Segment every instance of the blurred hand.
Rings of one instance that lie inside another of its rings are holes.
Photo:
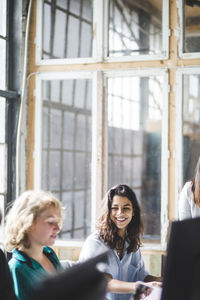
[[[150,282],[147,283],[150,285],[155,286],[162,287],[162,282],[154,281]]]

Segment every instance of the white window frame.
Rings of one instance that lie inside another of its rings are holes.
[[[184,22],[183,17],[183,13],[184,5],[183,0],[177,0],[177,5],[179,20],[179,28],[176,33],[177,33],[178,42],[178,49],[179,57],[182,59],[191,59],[200,58],[200,52],[196,52],[184,53],[183,50],[183,46],[184,42],[183,38],[184,34],[184,25],[183,27]]]
[[[168,70],[165,68],[161,69],[149,68],[150,69],[136,70],[127,70],[119,71],[115,70],[111,71],[105,71],[104,76],[105,76],[105,80],[109,78],[121,77],[134,76],[144,77],[153,76],[163,76],[164,80],[163,81],[163,106],[162,125],[161,138],[162,136],[161,151],[161,174],[165,174],[161,178],[161,236],[160,243],[154,244],[156,243],[144,243],[144,249],[157,250],[166,250],[167,240],[168,224],[169,226],[168,215],[168,161],[169,157],[168,142],[168,105],[169,93],[168,74]],[[107,139],[107,137],[104,138]]]
[[[103,106],[102,101],[103,97],[102,80],[102,72],[58,72],[52,73],[49,72],[45,73],[38,73],[36,76],[36,88],[35,115],[35,136],[34,159],[34,189],[41,189],[41,175],[42,133],[42,80],[47,80],[80,79],[92,79],[92,159],[91,182],[91,232],[95,230],[96,220],[98,213],[98,205],[102,198],[102,193],[101,189],[102,185],[102,161],[103,137],[99,138],[102,126],[103,118],[103,114],[100,114]],[[77,240],[70,240],[71,245],[76,245]]]
[[[107,155],[106,151],[107,139],[107,100],[105,96],[106,84],[106,78],[122,76],[164,76],[163,91],[164,98],[163,101],[162,136],[161,155],[161,172],[166,175],[161,177],[161,242],[158,244],[145,244],[145,249],[157,250],[166,249],[166,244],[168,224],[168,160],[169,156],[168,145],[168,96],[169,90],[167,69],[161,69],[128,70],[118,71],[115,70],[102,72],[73,72],[41,73],[36,75],[36,93],[35,116],[35,138],[34,161],[34,189],[41,189],[41,168],[42,126],[42,80],[89,78],[92,79],[93,84],[92,93],[92,161],[91,184],[91,231],[95,230],[97,215],[98,217],[98,209],[106,189],[107,163]],[[77,240],[73,240],[69,239],[70,245],[77,246]]]
[[[107,62],[115,62],[138,61],[144,61],[161,60],[168,59],[169,55],[169,38],[170,34],[169,25],[169,0],[162,0],[163,13],[162,22],[162,36],[163,54],[157,55],[141,55],[133,56],[111,57],[107,57],[108,43],[108,12],[108,0],[93,0],[93,52],[92,57],[88,58],[76,58],[68,59],[70,58],[56,59],[42,59],[42,28],[43,4],[43,0],[37,0],[37,6],[36,29],[36,65],[49,65],[76,64],[95,63],[104,61]]]
[[[182,110],[183,104],[183,76],[186,75],[200,75],[200,68],[198,67],[188,67],[183,68],[179,68],[177,69],[176,80],[176,123],[175,121],[176,126],[176,130],[175,134],[176,138],[175,151],[175,163],[176,161],[175,168],[175,203],[176,201],[175,210],[176,217],[178,220],[178,202],[180,193],[184,183],[183,182],[183,112],[182,114],[183,108]]]
[[[158,55],[160,54],[152,55],[153,54],[147,55],[142,55],[115,57],[108,57],[107,54],[109,45],[108,44],[108,33],[109,35],[108,26],[108,1],[110,0],[103,0],[105,1],[104,10],[104,15],[105,19],[104,24],[104,34],[105,38],[104,43],[105,44],[104,49],[104,56],[106,61],[109,62],[116,62],[121,61],[119,62],[136,61],[142,61],[163,60],[168,59],[169,55],[169,38],[170,34],[169,23],[169,0],[162,0],[162,7],[163,11],[162,20],[162,38],[163,54]]]
[[[55,65],[70,64],[79,64],[92,63],[99,62],[103,60],[103,1],[95,0],[93,0],[93,52],[92,57],[80,58],[72,58],[50,59],[42,59],[42,27],[43,21],[42,23],[43,11],[43,0],[37,0],[37,16],[36,21],[37,19],[36,26],[36,65],[52,65],[57,64]]]

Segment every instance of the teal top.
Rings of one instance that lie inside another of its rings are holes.
[[[34,295],[34,289],[37,283],[41,282],[41,280],[50,275],[42,266],[42,265],[35,260],[26,255],[24,252],[18,250],[17,248],[12,251],[12,257],[9,262],[9,266],[13,280],[14,284],[14,289],[17,296],[19,300],[35,300]],[[52,248],[48,247],[44,247],[43,252],[48,258],[54,266],[57,271],[62,268],[58,258]]]

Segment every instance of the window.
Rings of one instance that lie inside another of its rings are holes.
[[[78,239],[86,237],[90,232],[92,224],[92,203],[93,199],[91,185],[92,177],[96,177],[93,166],[98,160],[98,154],[92,156],[95,142],[92,138],[92,129],[94,133],[93,138],[99,134],[92,126],[92,106],[97,106],[97,98],[92,104],[92,76],[82,73],[67,74],[63,73],[55,74],[37,74],[37,94],[36,118],[35,122],[37,135],[35,152],[37,156],[35,160],[35,187],[50,190],[61,200],[66,209],[66,216],[64,226],[60,236],[62,238]],[[120,182],[124,182],[128,184],[135,190],[143,210],[146,228],[146,239],[160,241],[161,237],[161,199],[167,206],[167,176],[162,178],[160,170],[164,170],[167,175],[167,114],[168,110],[167,75],[165,71],[159,70],[152,72],[147,71],[135,73],[125,72],[117,76],[113,76],[109,73],[102,73],[107,80],[107,99],[104,98],[108,113],[107,120],[104,120],[104,127],[107,122],[108,152],[105,157],[108,162],[107,167],[108,181],[106,185],[106,189]],[[102,87],[101,80],[97,80],[98,88]],[[165,187],[165,194],[161,193],[161,186]],[[96,124],[96,129],[102,125]]]
[[[197,161],[199,157],[200,141],[200,78],[200,68],[186,68],[183,70],[179,70],[177,77],[178,90],[177,101],[177,108],[180,113],[181,110],[180,116],[177,116],[177,151],[180,150],[177,154],[178,158],[177,159],[177,165],[180,167],[177,167],[177,189],[177,193],[179,192],[185,182],[190,180],[193,178]],[[179,143],[182,143],[180,148]]]
[[[109,22],[108,39],[108,47],[106,55],[110,58],[115,57],[122,57],[127,56],[129,60],[132,58],[142,59],[146,58],[150,59],[156,56],[162,56],[167,59],[168,45],[168,1],[164,1],[160,0],[153,3],[150,1],[108,0],[108,12],[109,14],[108,18]],[[165,11],[165,14],[161,13]]]
[[[181,33],[180,34],[180,38],[179,53],[180,57],[185,58],[193,58],[200,57],[200,2],[198,1],[187,1],[179,0],[178,2],[179,16]]]
[[[60,59],[65,61],[67,58],[68,62],[72,59],[81,62],[81,58],[87,58],[89,61],[93,54],[93,2],[92,0],[68,0],[70,1],[61,0],[57,1],[53,0],[48,1],[38,0],[37,3],[37,44],[38,48],[37,55],[37,59],[38,63],[52,63],[56,60]]]
[[[37,134],[36,151],[38,158],[35,162],[36,171],[35,176],[35,185],[50,191],[58,197],[66,208],[65,222],[60,237],[65,238],[82,238],[87,236],[91,229],[91,163],[92,141],[91,137],[92,133],[92,80],[90,75],[79,74],[74,77],[70,77],[63,74],[38,76],[37,90],[41,92],[38,96],[38,102],[36,108],[36,130]]]
[[[167,204],[167,194],[161,194],[161,187],[167,186],[167,133],[167,115],[168,111],[167,74],[159,70],[155,70],[152,74],[147,70],[143,72],[131,72],[124,72],[119,75],[111,75],[107,74],[108,114],[108,138],[108,163],[107,167],[108,179],[108,189],[119,183],[125,183],[132,187],[137,196],[142,208],[143,217],[145,224],[145,239],[154,240],[160,241],[161,235],[161,215],[165,213],[161,210],[161,202]]]
[[[51,0],[53,1],[44,1],[43,8],[43,18],[42,59],[67,58],[92,57],[92,47],[93,17],[92,1],[90,0],[57,1]],[[73,31],[73,35],[69,34]]]
[[[37,0],[34,13],[36,14],[36,63],[30,68],[30,96],[33,91],[34,84],[31,80],[36,76],[35,131],[33,138],[34,150],[30,150],[29,160],[33,159],[30,151],[34,151],[34,176],[29,170],[30,186],[51,190],[62,202],[66,209],[66,217],[60,238],[72,240],[83,239],[94,229],[102,199],[108,189],[115,184],[122,182],[129,184],[136,192],[141,205],[145,221],[145,241],[152,243],[159,247],[165,247],[168,218],[167,200],[168,195],[168,70],[164,65],[168,57],[169,19],[169,1],[117,0],[77,0],[61,1]],[[152,60],[157,60],[157,68],[152,69]],[[29,112],[31,116],[34,103],[30,102]]]
[[[36,59],[38,64],[69,63],[77,63],[92,62],[102,60],[117,61],[117,60],[160,59],[166,59],[168,55],[169,17],[169,2],[162,0],[155,1],[152,5],[151,1],[109,0],[71,0],[67,1],[61,0],[37,0],[37,48]]]

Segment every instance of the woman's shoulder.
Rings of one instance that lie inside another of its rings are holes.
[[[92,240],[96,241],[94,240],[99,241],[100,240],[99,233],[98,229],[97,231],[96,229],[95,231],[88,235],[86,239],[86,241],[94,241]]]
[[[183,188],[188,189],[190,188],[191,190],[192,182],[193,181],[188,181],[184,184]]]
[[[49,246],[45,246],[43,249],[43,251],[45,254],[49,254],[56,255],[55,251],[50,247]]]
[[[79,261],[83,261],[84,260],[95,256],[107,250],[108,250],[99,236],[99,231],[97,230],[89,235],[85,241],[81,250],[80,256],[79,257]]]
[[[13,249],[12,251],[11,258],[8,263],[11,268],[11,266],[14,267],[18,267],[23,263],[27,263],[27,262],[30,258],[21,251],[20,251],[17,249]]]
[[[85,241],[83,247],[91,247],[95,249],[98,249],[95,247],[99,246],[103,246],[104,244],[103,240],[100,238],[99,231],[97,230],[95,231],[88,236]]]
[[[8,263],[10,271],[12,272],[10,273],[24,273],[24,270],[27,269],[28,265],[29,265],[26,259],[25,259],[19,255],[12,255],[12,256]]]
[[[181,191],[181,194],[184,195],[189,196],[191,192],[192,182],[193,181],[187,181],[184,185]]]

